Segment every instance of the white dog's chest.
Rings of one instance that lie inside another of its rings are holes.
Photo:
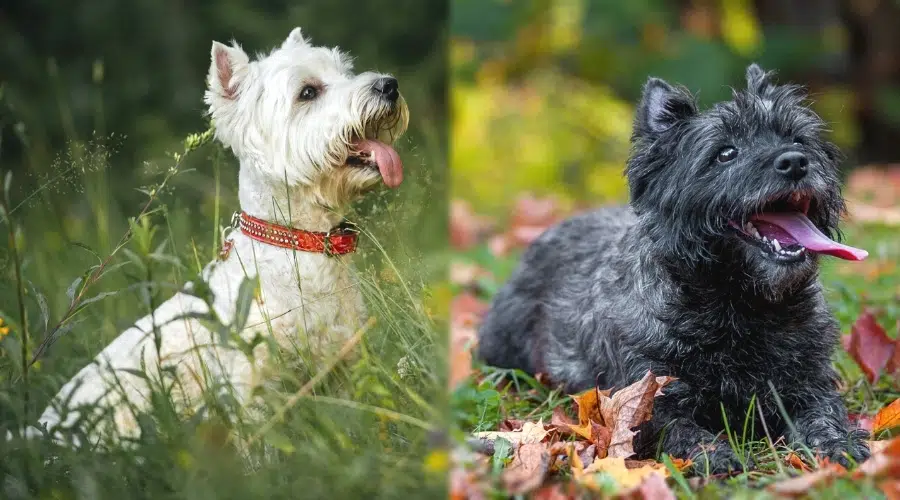
[[[233,248],[224,262],[217,262],[210,270],[209,283],[214,290],[229,290],[230,296],[216,297],[215,307],[223,317],[231,318],[241,281],[247,276],[258,276],[260,289],[247,320],[244,337],[251,336],[258,332],[265,334],[270,331],[278,343],[284,347],[302,347],[309,343],[328,348],[323,343],[340,343],[361,326],[365,311],[358,284],[349,258],[331,257],[315,253],[296,252],[255,242],[242,235],[235,235]]]

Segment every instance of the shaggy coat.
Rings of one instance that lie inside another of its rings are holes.
[[[606,208],[572,217],[548,230],[527,249],[517,269],[496,297],[480,329],[477,354],[486,364],[544,374],[571,393],[592,387],[621,388],[639,380],[646,372],[677,377],[656,400],[651,420],[640,428],[634,447],[641,459],[661,452],[694,460],[699,471],[722,472],[740,469],[744,461],[717,435],[724,429],[723,412],[732,429],[741,429],[754,397],[756,408],[750,415],[756,438],[786,436],[790,443],[805,445],[842,464],[867,458],[866,433],[852,428],[836,385],[838,379],[830,361],[840,333],[827,305],[818,276],[818,255],[808,251],[788,262],[777,261],[737,234],[732,224],[741,227],[773,201],[802,192],[810,201],[808,217],[822,232],[836,238],[838,222],[844,208],[838,180],[839,150],[820,136],[825,124],[805,105],[801,88],[773,85],[769,75],[753,64],[747,71],[748,88],[701,114],[688,92],[654,78],[648,81],[634,121],[633,150],[626,169],[631,195],[630,207]],[[787,152],[801,152],[809,161],[802,179],[789,178],[774,170],[775,159]]]

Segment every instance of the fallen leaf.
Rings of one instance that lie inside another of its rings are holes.
[[[890,441],[884,440],[869,440],[867,441],[870,451],[872,455],[882,452],[886,448]]]
[[[895,346],[895,342],[887,336],[886,332],[877,322],[874,315],[869,311],[864,311],[852,326],[846,349],[850,355],[865,373],[870,383],[874,383],[878,378],[892,357]]]
[[[481,240],[490,228],[492,224],[488,218],[476,215],[472,210],[468,202],[457,199],[451,202],[449,221],[450,243],[453,248],[460,250],[465,250],[471,248]]]
[[[660,394],[660,389],[675,379],[664,376],[656,377],[649,370],[642,379],[617,392],[611,397],[601,394],[599,396],[600,411],[605,424],[612,429],[612,435],[607,453],[607,457],[619,457],[626,458],[634,455],[633,438],[636,433],[631,429],[651,418],[654,398]]]
[[[451,303],[450,312],[451,319],[450,332],[450,362],[449,385],[452,390],[472,373],[472,362],[471,351],[477,339],[477,327],[484,313],[489,309],[489,305],[468,291],[456,296]]]
[[[636,487],[645,479],[651,475],[660,475],[667,478],[669,471],[664,465],[654,462],[655,465],[646,464],[638,467],[632,468],[627,467],[625,459],[621,457],[609,457],[598,459],[577,474],[573,468],[573,477],[581,484],[595,491],[598,486],[592,475],[599,473],[604,473],[611,477],[622,489],[630,489]]]
[[[525,422],[520,429],[512,431],[499,431],[477,432],[472,435],[476,438],[493,442],[498,438],[505,439],[514,445],[532,444],[539,443],[546,437],[549,432],[545,429],[541,420],[537,423],[531,422]]]
[[[900,399],[896,399],[891,403],[880,410],[875,416],[872,425],[872,435],[875,436],[883,432],[900,426]]]
[[[592,427],[592,422],[597,423],[602,422],[602,417],[600,413],[598,392],[596,388],[592,388],[576,395],[571,396],[578,409],[578,424],[570,425],[571,431],[588,440],[592,440],[593,432]]]
[[[673,457],[670,455],[669,457],[672,464],[678,471],[683,472],[687,470],[693,466],[693,462],[690,458],[686,459]]]
[[[884,494],[887,500],[900,500],[900,479],[886,479],[888,480],[881,481],[878,486]]]
[[[550,426],[562,434],[566,435],[570,435],[574,433],[572,429],[572,425],[579,425],[566,414],[564,409],[560,406],[556,406],[553,410],[551,418]]]
[[[650,474],[637,486],[629,491],[621,494],[616,497],[625,500],[675,500],[676,497],[666,482],[664,476],[657,474]]]
[[[527,493],[539,487],[543,482],[549,469],[551,456],[546,447],[539,443],[525,443],[518,447],[511,463],[501,472],[501,479],[507,493],[514,495]]]
[[[768,490],[779,495],[790,496],[802,496],[807,494],[811,488],[828,483],[843,474],[844,469],[836,464],[831,464],[831,466],[821,468],[811,472],[802,474],[795,477],[777,482],[769,486]]]
[[[559,483],[555,483],[555,484],[544,486],[534,492],[531,497],[532,500],[574,500],[578,498],[578,493],[573,483],[567,483],[563,484]]]
[[[522,429],[527,422],[523,420],[515,419],[504,419],[499,426],[499,431],[518,431]]]
[[[900,476],[900,438],[894,438],[887,441],[885,445],[876,453],[874,453],[854,471],[854,476],[859,477],[864,476],[880,478],[889,477],[896,477]]]
[[[804,472],[809,472],[813,469],[803,461],[800,456],[793,452],[790,452],[785,458],[785,462],[792,467],[796,469],[800,470]]]

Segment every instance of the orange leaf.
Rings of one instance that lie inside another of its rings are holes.
[[[900,500],[900,479],[888,479],[879,483],[879,487],[884,494],[887,500]]]
[[[896,399],[891,403],[883,408],[875,415],[872,426],[872,435],[874,436],[884,431],[900,426],[900,399]]]
[[[599,408],[597,390],[595,387],[576,395],[571,396],[578,408],[578,424],[569,425],[573,432],[588,440],[592,440],[593,435],[591,421],[598,423],[602,421]]]
[[[471,350],[477,338],[477,325],[481,322],[481,317],[489,308],[488,304],[480,300],[472,293],[466,292],[458,295],[453,299],[450,309],[451,318],[450,333],[450,363],[449,384],[451,389],[467,378],[471,374],[472,368]]]
[[[633,439],[635,432],[631,429],[648,420],[651,416],[654,398],[660,393],[660,389],[671,382],[673,378],[664,376],[656,377],[649,370],[642,379],[617,392],[611,397],[600,394],[600,410],[604,424],[612,429],[612,435],[606,456],[627,458],[634,454]]]
[[[670,460],[675,467],[678,471],[682,472],[692,467],[693,463],[691,459],[685,459],[672,457],[670,454]]]
[[[812,470],[796,453],[792,452],[785,457],[785,462],[792,467],[800,470],[805,472],[809,472]]]

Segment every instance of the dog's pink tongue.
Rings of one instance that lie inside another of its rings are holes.
[[[842,259],[860,261],[866,258],[869,254],[865,250],[841,244],[830,239],[823,233],[803,214],[799,212],[789,212],[785,213],[765,213],[754,216],[754,219],[769,223],[779,227],[788,233],[800,244],[808,250],[837,257]]]
[[[367,139],[359,142],[357,146],[360,151],[367,151],[371,152],[378,167],[384,182],[389,188],[395,188],[401,184],[403,179],[403,172],[402,163],[396,151],[390,146],[380,141]]]

